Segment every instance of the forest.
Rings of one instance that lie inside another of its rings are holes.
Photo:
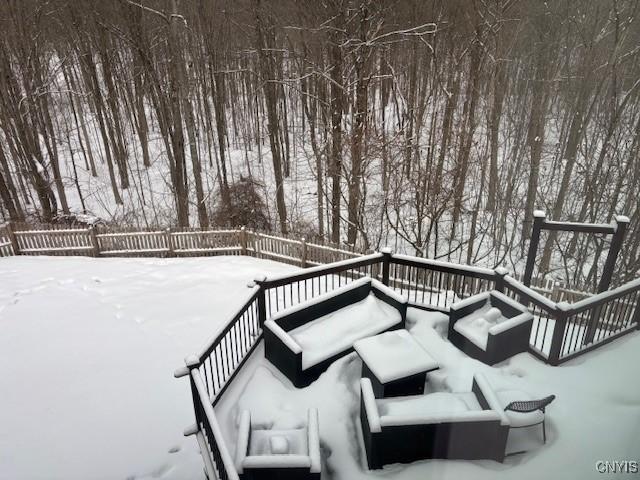
[[[366,250],[388,245],[399,251],[432,258],[521,270],[535,210],[545,210],[549,219],[609,224],[617,213],[631,218],[614,283],[635,278],[640,270],[640,33],[637,0],[109,0],[5,0],[0,7],[0,220],[42,223],[99,221],[139,227],[246,227]],[[575,288],[590,290],[597,284],[610,239],[604,236],[550,232],[541,243],[537,272],[558,278]]]

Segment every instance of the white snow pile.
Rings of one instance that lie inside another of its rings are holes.
[[[227,257],[180,259],[94,259],[78,257],[14,257],[0,259],[0,480],[32,480],[155,479],[196,480],[204,478],[202,460],[194,437],[183,438],[182,430],[194,422],[191,395],[187,382],[173,378],[173,371],[182,365],[185,356],[199,350],[223,325],[251,293],[246,282],[259,274],[277,274],[294,271],[295,267],[244,257]]]

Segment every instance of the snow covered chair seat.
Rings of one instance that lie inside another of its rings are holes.
[[[455,304],[450,307],[448,338],[456,347],[469,356],[477,359],[489,365],[495,364],[517,354],[528,350],[533,317],[526,307],[516,301],[497,291],[491,291],[478,294]]]
[[[250,412],[246,410],[241,413],[236,453],[236,468],[241,480],[320,480],[321,462],[319,440],[318,414],[316,409],[309,409],[307,427],[285,430],[275,430],[260,428],[252,428]]]
[[[406,318],[407,300],[376,280],[366,277],[283,311],[266,322],[264,330],[265,357],[298,387],[308,386],[337,359],[351,352],[355,341],[390,330],[404,328]]]
[[[486,379],[480,374],[475,374],[471,392],[458,393],[440,392],[422,395],[376,399],[369,378],[361,378],[361,406],[360,417],[368,465],[370,469],[380,469],[384,464],[399,463],[408,463],[423,459],[490,459],[502,462],[504,458],[509,427],[508,419]]]

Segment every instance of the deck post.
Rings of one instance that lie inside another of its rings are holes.
[[[14,223],[10,221],[10,222],[7,223],[6,228],[7,233],[13,249],[14,255],[19,255],[21,254],[19,246],[16,235],[15,234],[14,227]]]
[[[553,312],[554,314],[555,323],[552,336],[550,351],[548,358],[548,363],[553,366],[559,365],[560,361],[560,357],[567,321],[569,314],[570,305],[565,302],[559,302],[555,311]]]
[[[307,266],[307,247],[306,240],[303,236],[301,239],[301,258],[300,263],[301,268],[306,268]]]
[[[257,297],[258,303],[257,307],[258,309],[258,317],[260,328],[262,329],[266,320],[266,290],[267,290],[264,286],[264,282],[266,282],[266,276],[259,276],[254,279],[255,284],[259,286],[259,292]]]
[[[96,226],[92,225],[89,228],[89,235],[92,248],[92,256],[97,258],[100,254],[99,248],[99,244],[95,227]]]
[[[614,272],[616,261],[624,239],[629,222],[629,218],[625,216],[619,215],[615,217],[616,225],[609,250],[598,287],[597,292],[600,293],[609,289],[610,283]]]
[[[389,278],[390,264],[392,255],[392,251],[389,247],[385,247],[380,250],[383,256],[382,261],[382,282],[385,286],[389,286]]]
[[[508,273],[507,269],[503,267],[498,267],[494,269],[495,277],[495,290],[500,291],[498,292],[504,293],[505,285],[505,277]]]
[[[534,218],[533,223],[531,238],[529,242],[526,266],[523,278],[523,284],[529,288],[531,284],[531,280],[534,268],[536,255],[537,254],[541,231],[544,225],[546,218],[546,213],[540,210],[536,210],[532,213]]]

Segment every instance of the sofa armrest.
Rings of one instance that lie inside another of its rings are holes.
[[[489,292],[475,295],[456,303],[450,306],[449,311],[449,320],[450,329],[456,321],[468,315],[479,308],[489,300]]]
[[[239,473],[243,473],[243,463],[248,453],[248,448],[250,440],[251,430],[251,420],[250,411],[246,410],[241,412],[239,424],[237,445],[235,459],[236,468]]]
[[[489,409],[495,411],[499,416],[501,425],[509,425],[509,421],[507,416],[493,389],[485,377],[482,373],[476,373],[474,376],[472,391],[475,393],[479,403],[485,409]]]
[[[518,315],[514,317],[501,322],[493,326],[489,330],[489,334],[493,335],[497,335],[504,332],[508,330],[519,326],[525,324],[533,319],[532,313],[526,312]]]
[[[271,320],[267,320],[264,325],[266,329],[267,328],[290,350],[295,354],[301,353],[302,349],[293,338],[278,325],[275,321]]]
[[[308,424],[307,428],[308,438],[308,447],[310,462],[310,469],[311,473],[321,473],[321,460],[319,438],[319,431],[318,412],[316,408],[310,408],[308,411]]]
[[[375,397],[370,379],[365,377],[366,378],[361,378],[361,389],[362,403],[364,407],[369,427],[369,431],[373,433],[377,433],[381,432],[380,418]]]

